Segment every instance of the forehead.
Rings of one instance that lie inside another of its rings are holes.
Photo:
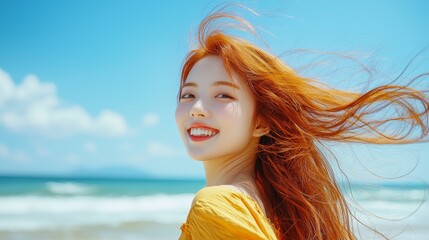
[[[217,81],[225,81],[233,83],[238,86],[243,87],[242,83],[236,75],[235,73],[232,73],[232,76],[230,76],[225,68],[221,58],[217,56],[208,56],[201,59],[193,66],[186,79],[185,82],[193,82],[199,85],[204,84],[210,84]]]

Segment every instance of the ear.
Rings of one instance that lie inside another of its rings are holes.
[[[253,132],[253,136],[256,137],[260,137],[269,133],[270,131],[269,127],[263,122],[258,120],[258,123],[257,123]]]

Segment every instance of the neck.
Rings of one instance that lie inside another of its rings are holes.
[[[237,155],[230,156],[220,159],[213,159],[204,161],[204,165],[206,177],[206,186],[233,185],[243,190],[255,200],[261,208],[265,216],[267,216],[266,205],[270,210],[268,201],[264,197],[260,195],[256,185],[256,178],[255,167],[256,155],[259,139],[257,141],[253,142],[246,150]],[[263,203],[267,201],[267,204]]]
[[[204,165],[206,178],[206,186],[227,185],[236,185],[240,183],[249,183],[254,184],[255,180],[255,164],[257,145],[252,144],[245,150],[238,154],[225,157],[221,159],[213,159],[204,161]]]

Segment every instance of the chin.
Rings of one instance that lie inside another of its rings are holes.
[[[204,161],[208,159],[205,157],[205,156],[193,154],[188,153],[188,156],[194,160],[199,161]]]
[[[199,161],[206,161],[212,159],[214,158],[212,157],[211,157],[207,154],[201,153],[197,153],[188,151],[188,156],[194,160]]]
[[[199,162],[203,162],[206,160],[204,159],[198,158],[192,157],[190,157],[194,160]]]

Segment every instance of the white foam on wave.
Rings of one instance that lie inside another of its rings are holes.
[[[79,195],[82,191],[72,190],[73,194],[49,196],[0,196],[0,231],[18,231],[52,229],[76,227],[92,225],[118,226],[130,222],[148,222],[158,224],[179,224],[185,221],[194,196],[193,194],[172,194],[133,196],[101,196]],[[395,192],[390,191],[366,192],[362,191],[354,193],[364,210],[368,212],[388,219],[403,218],[415,211],[422,202],[422,191],[418,190]],[[412,224],[429,226],[426,219],[429,213],[429,203],[425,202],[419,210],[406,221]],[[410,201],[396,200],[397,193]],[[381,219],[369,219],[380,224],[385,224]],[[359,215],[365,219],[367,214]]]
[[[404,189],[384,188],[379,189],[353,189],[353,198],[359,201],[371,201],[369,202],[378,201],[402,202],[422,202],[425,198],[427,194],[427,189]]]
[[[61,196],[50,197],[44,196],[18,196],[0,197],[0,230],[29,230],[79,226],[91,224],[115,225],[119,225],[125,222],[136,221],[142,221],[159,223],[163,224],[170,223],[180,223],[185,221],[188,212],[194,195],[192,194],[180,194],[176,195],[160,195],[129,197],[110,197],[76,196],[69,197]]]
[[[80,195],[87,194],[93,192],[94,188],[92,187],[87,185],[70,182],[47,182],[46,185],[47,190],[54,194],[65,195]]]
[[[402,239],[406,240],[417,239],[427,239],[422,236],[428,236],[429,222],[427,221],[429,214],[429,201],[411,202],[383,201],[366,201],[361,204],[361,206],[364,211],[354,211],[354,216],[371,228],[381,232],[383,234],[390,239]],[[355,233],[359,233],[359,239],[386,239],[374,233],[374,231],[355,221]]]

